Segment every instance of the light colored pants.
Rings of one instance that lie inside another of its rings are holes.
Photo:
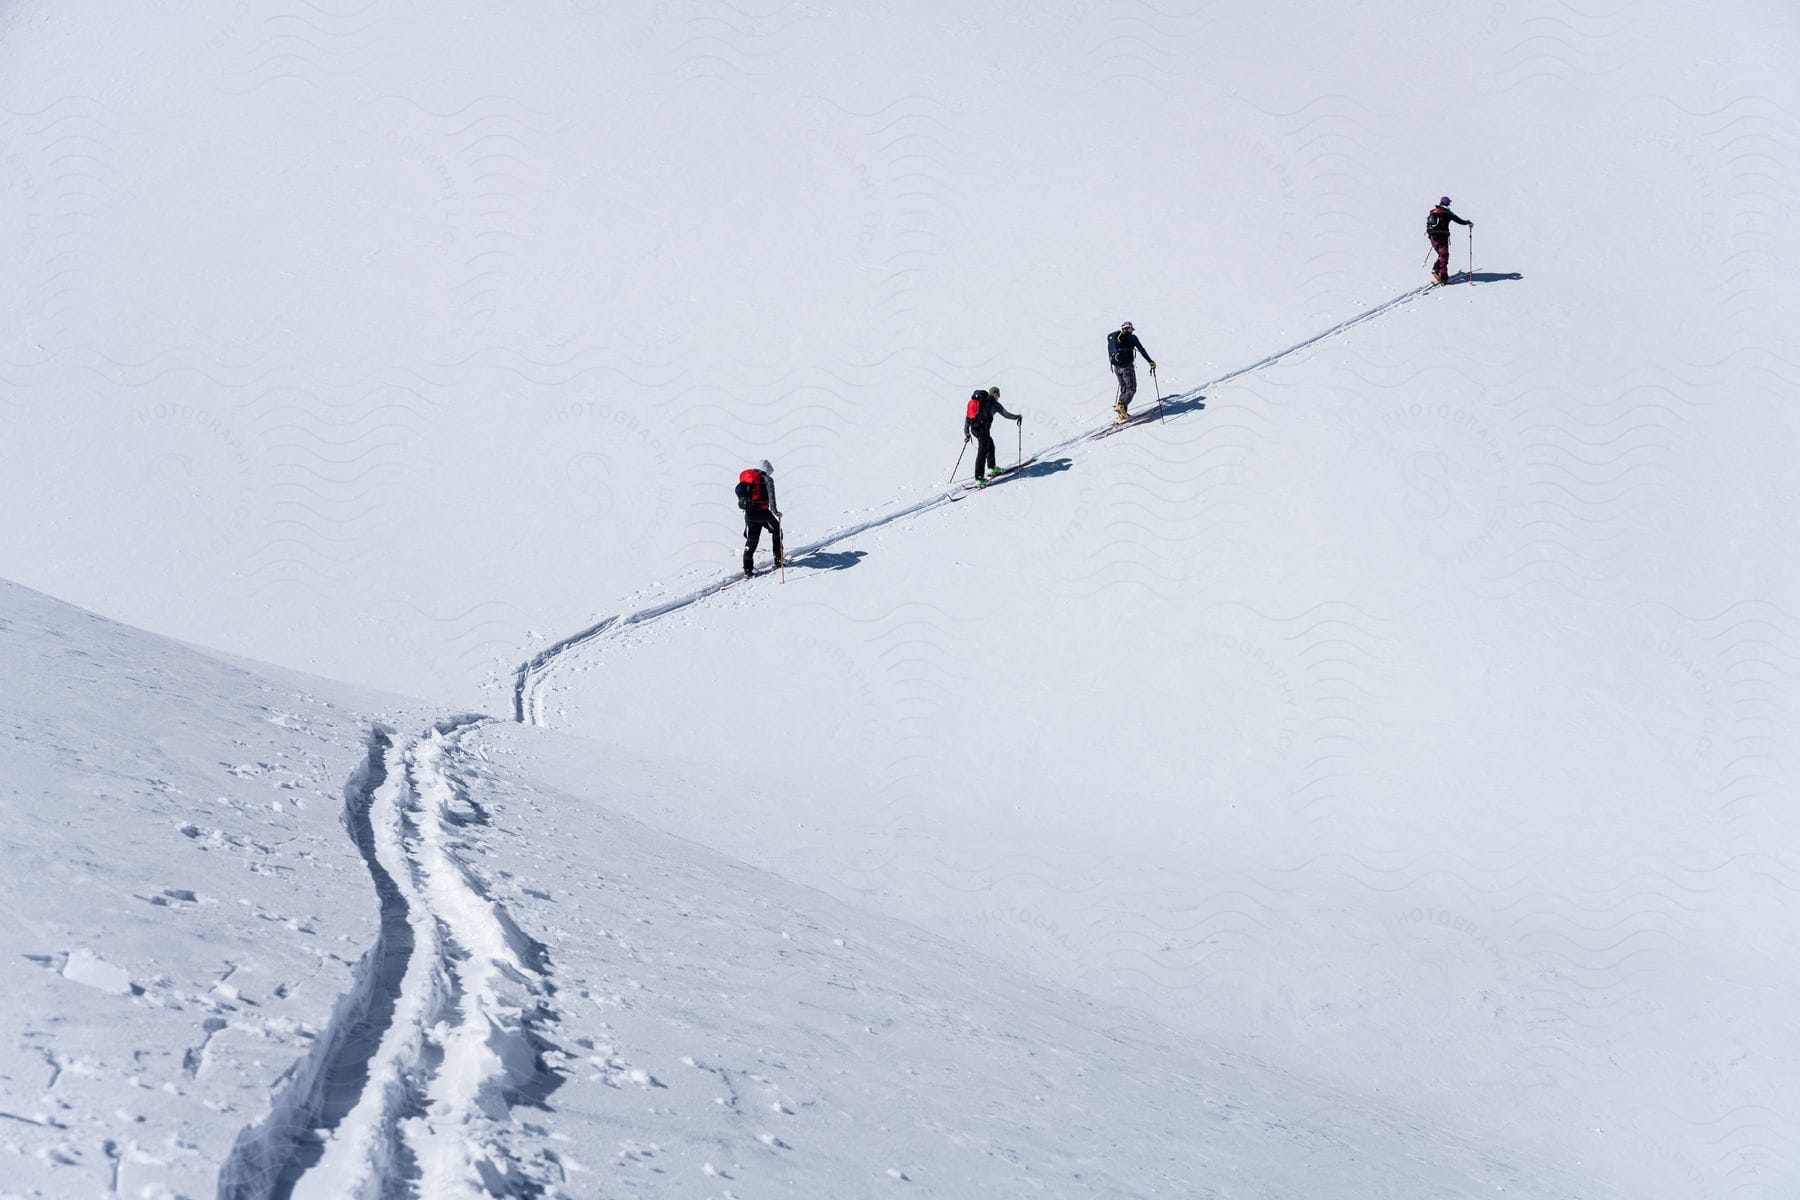
[[[1137,384],[1134,364],[1113,367],[1113,371],[1118,381],[1118,405],[1127,408],[1135,395]]]

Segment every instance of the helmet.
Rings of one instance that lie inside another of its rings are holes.
[[[1451,198],[1447,196],[1442,196],[1438,202],[1440,205],[1447,206],[1452,203]]]
[[[765,475],[773,476],[773,467],[769,460],[764,459],[759,462],[759,468]]]
[[[1134,328],[1133,323],[1129,321],[1124,321],[1119,328],[1123,331],[1130,331]]]
[[[1000,387],[991,385],[987,390],[991,398],[997,401],[1000,397],[1001,393]]]

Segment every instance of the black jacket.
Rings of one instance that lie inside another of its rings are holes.
[[[1458,216],[1446,206],[1436,205],[1430,211],[1427,219],[1426,230],[1428,237],[1447,236],[1451,222],[1467,226],[1473,223]]]
[[[973,415],[966,415],[964,429],[966,439],[971,434],[985,435],[990,431],[995,415],[1017,420],[1017,415],[1009,412],[986,390],[979,390],[970,398],[976,407]]]
[[[1116,330],[1108,334],[1107,347],[1110,364],[1116,368],[1134,365],[1134,353],[1141,353],[1146,361],[1154,367],[1154,361],[1135,333],[1122,330]]]

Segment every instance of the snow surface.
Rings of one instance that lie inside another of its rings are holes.
[[[1568,1195],[1596,1195],[1576,1169],[1494,1132],[1452,1128],[1432,1112],[1222,1051],[1186,1045],[1143,1017],[1017,975],[954,944],[670,836],[614,812],[682,791],[665,766],[617,764],[576,796],[529,782],[532,756],[579,767],[588,746],[482,718],[422,723],[413,733],[236,668],[5,584],[5,673],[30,685],[6,692],[9,794],[37,799],[8,822],[5,954],[20,967],[8,983],[0,1149],[11,1156],[5,1194],[262,1197],[557,1195],[861,1195],[898,1180],[927,1195],[1473,1196],[1523,1170]]]
[[[1223,6],[556,4],[522,15],[469,5],[23,2],[0,12],[0,323],[0,549],[7,577],[207,653],[8,585],[0,595],[7,908],[0,1195],[669,1195],[1788,1196],[1800,1191],[1796,810],[1796,298],[1800,21],[1790,3]],[[1000,453],[1043,452],[1019,478],[949,504],[962,398],[993,382],[1027,421]],[[774,458],[794,556],[784,579],[736,584],[735,470]],[[1167,418],[1091,442],[1110,401],[1101,337],[1128,316],[1158,358]],[[1474,282],[1421,294],[1424,208],[1446,189],[1478,224]]]

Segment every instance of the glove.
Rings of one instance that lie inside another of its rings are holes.
[[[1154,362],[1150,362],[1150,369],[1152,374],[1155,374],[1157,370],[1157,366]]]
[[[1016,415],[1012,418],[1016,423],[1022,424],[1022,414]]]
[[[965,440],[965,446],[971,439],[971,434],[965,430],[964,442]]]

